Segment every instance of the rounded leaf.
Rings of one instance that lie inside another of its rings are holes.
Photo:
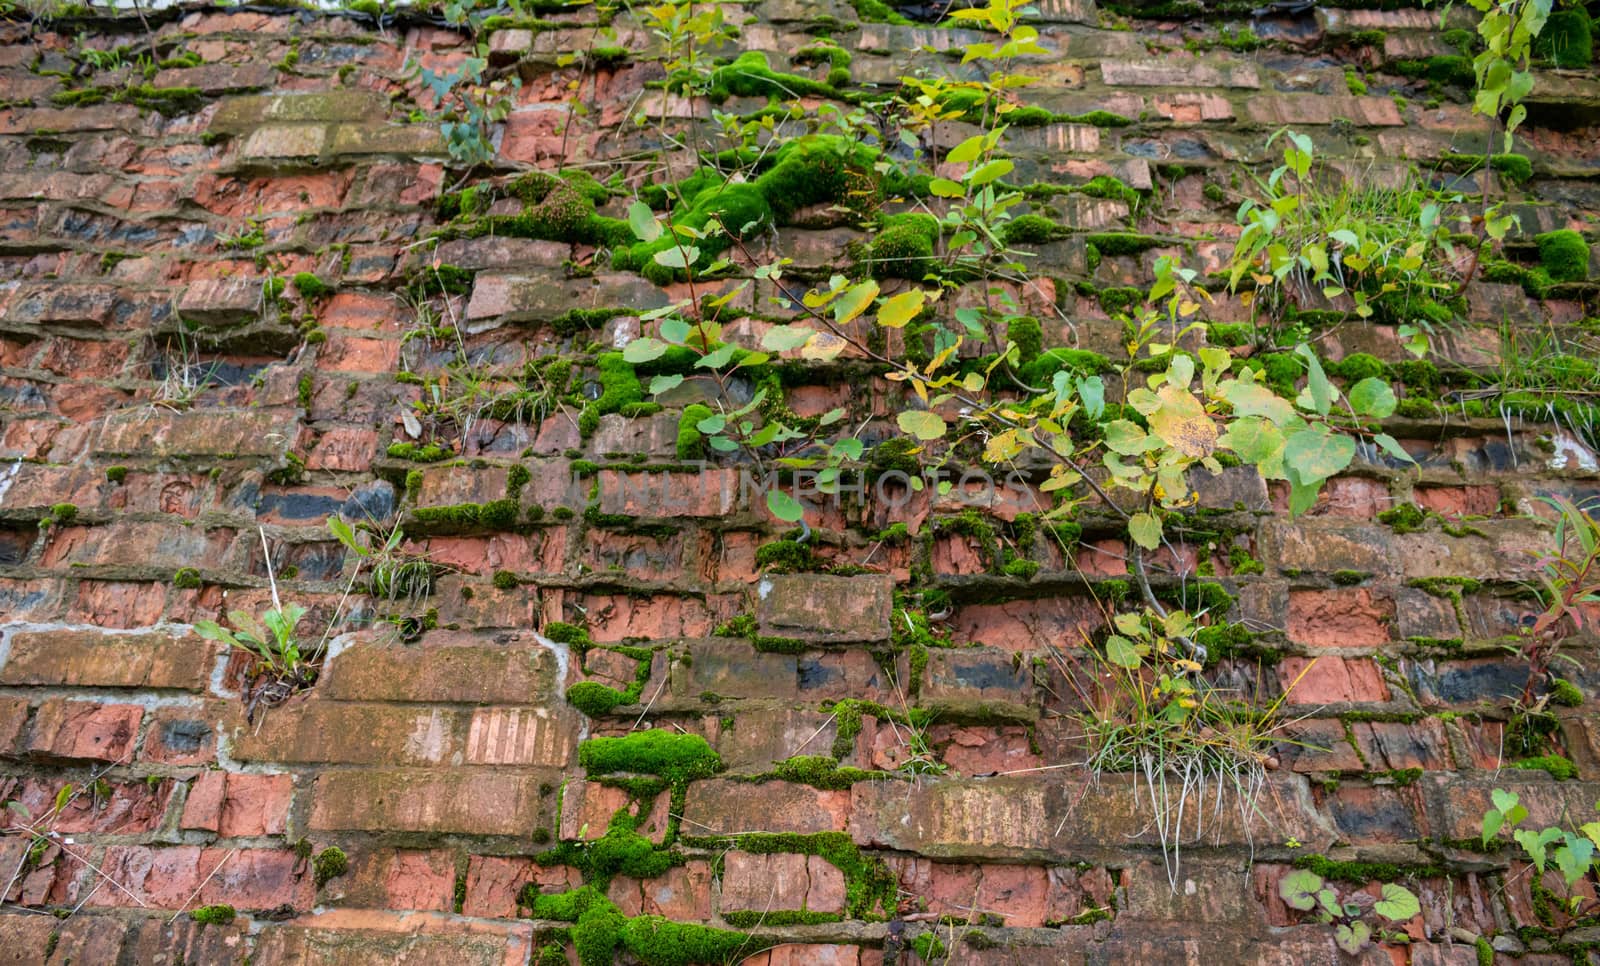
[[[1324,887],[1324,881],[1321,876],[1309,870],[1295,870],[1287,875],[1280,881],[1278,889],[1280,897],[1288,907],[1301,911],[1310,911],[1316,907],[1317,902],[1316,895]]]
[[[1300,430],[1289,435],[1286,439],[1283,456],[1285,469],[1302,485],[1313,486],[1343,470],[1349,465],[1355,453],[1355,442],[1347,436],[1331,433],[1320,427]]]
[[[928,441],[942,438],[946,431],[947,425],[942,417],[935,413],[924,410],[912,410],[899,413],[896,422],[903,431],[921,440]]]
[[[1156,394],[1161,406],[1148,416],[1150,431],[1186,458],[1198,459],[1210,455],[1215,449],[1218,436],[1217,428],[1203,407],[1190,391],[1169,385],[1163,386]]]
[[[1384,918],[1394,922],[1404,922],[1418,915],[1420,911],[1420,902],[1412,892],[1404,887],[1393,883],[1384,883],[1381,890],[1381,897],[1373,906],[1374,911]]]
[[[798,522],[803,516],[803,507],[793,496],[778,489],[772,489],[766,493],[766,503],[769,510],[775,517],[786,522]]]
[[[1379,377],[1368,377],[1359,382],[1348,391],[1348,398],[1352,408],[1360,415],[1378,419],[1386,418],[1395,412],[1397,405],[1397,399],[1388,381]]]

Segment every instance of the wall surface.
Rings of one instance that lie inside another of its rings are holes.
[[[1039,539],[1037,488],[811,504],[809,543],[760,552],[786,531],[741,484],[732,456],[701,467],[679,448],[682,408],[724,390],[702,373],[650,405],[595,361],[640,333],[640,313],[735,282],[656,285],[613,264],[584,227],[518,233],[515,192],[490,193],[507,230],[434,237],[465,205],[459,190],[561,165],[594,175],[599,215],[620,218],[640,189],[687,176],[696,159],[664,138],[687,130],[718,151],[718,112],[751,115],[767,97],[734,95],[719,104],[662,95],[662,47],[625,9],[603,19],[587,4],[480,28],[491,72],[522,81],[494,135],[495,167],[462,181],[413,65],[454,72],[474,48],[442,20],[209,7],[117,19],[10,16],[0,51],[0,794],[12,804],[0,842],[0,960],[57,963],[544,963],[590,961],[812,963],[1371,963],[1573,962],[1593,943],[1511,851],[1474,847],[1492,788],[1516,790],[1540,821],[1587,821],[1600,791],[1600,733],[1591,699],[1551,708],[1544,750],[1571,760],[1576,778],[1510,768],[1505,725],[1528,666],[1501,646],[1537,609],[1518,588],[1553,537],[1538,497],[1600,494],[1583,386],[1555,423],[1536,405],[1511,418],[1446,393],[1497,379],[1504,327],[1593,360],[1598,285],[1472,279],[1463,318],[1435,335],[1437,370],[1382,366],[1406,405],[1387,425],[1420,465],[1362,456],[1295,520],[1283,490],[1242,466],[1196,480],[1202,526],[1154,563],[1160,588],[1215,580],[1246,640],[1208,672],[1267,703],[1290,689],[1257,814],[1239,819],[1227,800],[1170,885],[1159,839],[1127,773],[1089,781],[1068,654],[1106,624],[1098,604],[1127,589],[1127,547],[1117,519],[1088,507],[1076,542]],[[1518,140],[1532,179],[1443,171],[1490,136],[1462,87],[1423,75],[1453,55],[1436,10],[1265,9],[1253,19],[1125,19],[1086,0],[1044,0],[1025,102],[1047,116],[1004,135],[1016,182],[1063,186],[1033,201],[1057,225],[1010,294],[1043,320],[1042,342],[1120,355],[1117,289],[1148,284],[1158,254],[1210,271],[1226,263],[1239,202],[1279,156],[1269,132],[1292,123],[1347,177],[1400,185],[1413,164],[1434,184],[1509,198],[1522,223],[1508,265],[1536,266],[1535,233],[1600,227],[1600,71],[1541,69]],[[839,0],[726,4],[739,49],[821,84],[830,67],[788,62],[815,34],[831,32],[853,53],[839,91],[889,91],[909,72],[973,76],[950,51],[977,34],[876,22]],[[281,598],[309,607],[301,638],[333,641],[313,688],[247,707],[252,662],[195,633],[194,622],[272,606],[266,545]],[[1278,897],[1295,862],[1335,873],[1347,894],[1404,881],[1423,912],[1356,958]],[[906,399],[852,356],[791,366],[770,386],[794,419],[843,407],[869,447],[891,436]],[[821,283],[861,258],[870,219],[820,203],[751,238],[735,268],[782,254],[791,280]],[[339,515],[404,531],[397,555],[426,560],[377,592],[324,522]],[[1350,320],[1314,329],[1322,358],[1406,362],[1395,327]],[[743,288],[720,312],[728,339],[751,348],[787,311],[767,278]],[[1563,675],[1585,695],[1600,694],[1600,676],[1582,639]],[[944,151],[978,129],[950,120],[925,145]],[[1220,291],[1213,319],[1243,321],[1248,310]],[[190,912],[223,905],[237,917],[201,924]],[[754,380],[732,377],[728,397],[750,399]],[[1130,247],[1090,236],[1142,232]]]

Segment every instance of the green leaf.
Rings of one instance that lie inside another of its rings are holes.
[[[1138,668],[1141,662],[1136,648],[1129,640],[1118,635],[1112,635],[1107,638],[1105,649],[1107,660],[1115,666],[1131,670]]]
[[[636,200],[628,208],[628,224],[635,237],[640,241],[647,244],[655,241],[660,237],[662,229],[653,212],[648,205],[641,201]]]
[[[891,328],[902,328],[922,311],[925,300],[925,292],[920,289],[912,289],[887,299],[878,309],[877,320],[880,325]]]
[[[1357,414],[1376,419],[1386,418],[1394,413],[1397,405],[1396,397],[1388,380],[1375,376],[1363,379],[1350,389],[1348,397],[1351,406]]]
[[[730,343],[722,346],[714,351],[703,356],[695,363],[695,368],[702,368],[719,369],[730,361],[737,347]]]
[[[848,323],[863,313],[877,296],[880,290],[877,282],[869,279],[852,287],[834,303],[833,308],[836,322],[841,325]]]
[[[683,383],[684,377],[678,374],[671,375],[658,375],[653,377],[648,387],[651,395],[658,395],[671,391]]]
[[[1307,390],[1314,409],[1319,415],[1326,416],[1330,412],[1333,402],[1337,399],[1338,393],[1326,376],[1315,353],[1303,343],[1296,347],[1295,353],[1306,360],[1308,368],[1308,381]]]
[[[1356,449],[1354,441],[1347,436],[1330,433],[1326,428],[1319,425],[1295,431],[1286,437],[1284,452],[1284,464],[1293,482],[1308,486],[1313,486],[1345,469],[1352,460]]]
[[[1364,922],[1357,921],[1349,924],[1340,923],[1336,926],[1334,935],[1336,944],[1340,949],[1350,955],[1357,955],[1371,943],[1371,928]]]
[[[1014,168],[1014,163],[1008,159],[996,159],[987,163],[980,168],[968,174],[966,179],[972,186],[979,186],[987,184],[1011,172]]]
[[[1372,908],[1381,916],[1393,922],[1406,922],[1420,913],[1420,904],[1418,898],[1409,890],[1395,883],[1383,883],[1381,890],[1381,897]]]
[[[656,263],[665,267],[685,270],[699,258],[700,250],[693,245],[680,247],[675,246],[656,253],[652,257]]]
[[[1405,462],[1415,463],[1415,459],[1406,451],[1402,448],[1396,439],[1387,433],[1378,433],[1373,438],[1378,446],[1391,456]]]
[[[1282,432],[1269,421],[1256,417],[1246,417],[1233,421],[1229,426],[1228,431],[1219,438],[1218,445],[1231,451],[1243,461],[1252,465],[1258,465],[1280,455],[1285,445],[1285,438]]]
[[[1077,383],[1077,391],[1084,408],[1086,416],[1091,420],[1098,420],[1104,412],[1105,402],[1105,388],[1102,378],[1097,375],[1078,378]]]
[[[1140,512],[1132,515],[1129,520],[1128,528],[1130,537],[1141,547],[1147,550],[1155,550],[1160,546],[1162,533],[1162,525],[1158,517],[1148,512]]]
[[[1222,386],[1221,395],[1233,408],[1235,415],[1265,417],[1280,426],[1294,415],[1293,406],[1264,385],[1239,381],[1233,381]]]
[[[623,359],[630,364],[638,364],[651,361],[660,357],[668,350],[669,344],[650,337],[642,337],[631,342],[623,349]]]
[[[951,150],[944,159],[948,162],[954,164],[968,163],[977,159],[983,152],[985,137],[982,133],[968,138]]]
[[[909,410],[898,413],[897,422],[901,430],[921,440],[928,441],[943,438],[947,429],[947,425],[942,417],[935,413],[925,410]]]
[[[696,429],[704,435],[713,435],[721,432],[726,427],[726,417],[720,414],[713,414],[696,422]]]
[[[762,348],[770,352],[782,352],[792,350],[803,346],[815,332],[807,327],[791,325],[778,325],[767,330],[762,339]]]
[[[957,182],[943,178],[934,178],[929,183],[929,190],[935,197],[952,198],[963,197],[965,193],[964,188]]]
[[[804,510],[801,504],[789,494],[777,489],[770,489],[766,495],[766,502],[768,510],[778,519],[787,522],[798,522],[804,516]]]
[[[1290,908],[1302,911],[1311,911],[1317,904],[1316,895],[1323,887],[1325,883],[1321,876],[1309,870],[1296,870],[1289,873],[1280,881],[1278,889],[1280,898]]]
[[[681,318],[664,318],[659,325],[659,333],[662,339],[672,344],[681,345],[688,340],[691,328],[687,321]]]

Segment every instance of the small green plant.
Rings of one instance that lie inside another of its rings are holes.
[[[297,633],[300,621],[307,615],[307,608],[297,604],[284,605],[280,598],[264,530],[259,530],[267,567],[273,606],[257,617],[239,608],[226,613],[231,628],[209,620],[196,621],[194,629],[203,638],[219,642],[250,655],[256,660],[247,671],[244,693],[247,720],[252,722],[258,708],[282,703],[295,694],[312,686],[316,682],[322,643],[304,648]]]
[[[1530,587],[1545,608],[1530,626],[1523,628],[1513,646],[1529,663],[1528,680],[1516,704],[1517,709],[1531,713],[1541,712],[1547,700],[1552,666],[1561,657],[1562,645],[1574,632],[1583,630],[1583,605],[1600,602],[1600,523],[1565,497],[1545,497],[1541,498],[1558,513],[1551,551],[1536,555],[1537,584]]]
[[[1559,871],[1570,893],[1564,903],[1569,914],[1576,915],[1586,900],[1582,895],[1572,893],[1572,888],[1600,865],[1600,821],[1591,821],[1580,826],[1576,832],[1553,826],[1541,829],[1519,828],[1529,813],[1517,794],[1494,788],[1491,793],[1491,807],[1483,816],[1481,842],[1486,847],[1503,832],[1509,832],[1538,875],[1542,876],[1549,867]]]
[[[1374,902],[1366,893],[1357,893],[1341,898],[1321,875],[1308,869],[1299,869],[1289,873],[1279,882],[1279,896],[1289,908],[1310,914],[1321,922],[1334,926],[1335,944],[1348,955],[1357,955],[1372,944],[1374,937],[1389,939],[1380,923],[1403,924],[1420,913],[1420,902],[1410,890],[1396,883],[1382,883],[1380,897]],[[1369,921],[1367,914],[1369,909],[1377,918]]]
[[[458,70],[443,74],[417,64],[416,74],[434,98],[435,109],[441,111],[440,129],[448,151],[458,167],[469,170],[490,163],[496,157],[492,139],[495,126],[505,119],[515,104],[512,93],[521,87],[521,79],[514,74],[498,76],[485,82],[488,60],[481,56],[465,58]]]
[[[215,904],[199,907],[190,911],[190,917],[194,922],[206,925],[220,925],[231,923],[237,916],[234,906],[223,904]]]
[[[315,884],[319,889],[332,879],[345,874],[348,868],[348,859],[345,852],[337,846],[331,846],[316,855],[313,861],[313,867]]]

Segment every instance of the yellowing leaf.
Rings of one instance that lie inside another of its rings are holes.
[[[875,281],[869,279],[850,288],[833,306],[836,322],[841,325],[848,323],[863,313],[878,295],[879,287]]]
[[[925,292],[921,289],[912,289],[887,299],[879,308],[876,319],[880,325],[891,328],[902,328],[922,310],[925,302]]]
[[[897,417],[897,423],[902,430],[921,440],[928,441],[943,438],[947,428],[945,421],[938,414],[925,410],[911,410],[900,413]]]
[[[1215,425],[1202,406],[1189,391],[1168,385],[1156,392],[1162,406],[1148,416],[1149,427],[1153,433],[1185,457],[1197,459],[1208,455],[1215,449],[1218,433]]]
[[[803,359],[818,361],[831,361],[841,354],[847,346],[846,340],[827,332],[817,332],[812,334],[801,350],[801,355]]]

